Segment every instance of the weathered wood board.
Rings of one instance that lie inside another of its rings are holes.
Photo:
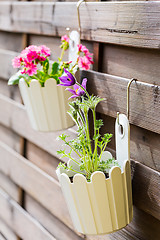
[[[4,144],[0,142],[0,150],[2,155],[5,160],[5,164],[0,158],[0,171],[1,171],[12,179],[16,184],[20,186],[54,215],[70,227],[73,228],[60,188],[59,183],[43,171],[27,160],[9,148]],[[133,199],[136,205],[144,211],[155,217],[160,220],[159,209],[159,203],[160,191],[157,191],[159,185],[160,173],[145,166],[137,162],[132,162],[133,181],[133,193],[136,192],[136,194],[133,194]],[[150,185],[153,188],[149,189]],[[139,200],[139,195],[142,197]],[[146,183],[144,188],[144,182]],[[138,183],[138,188],[136,187]],[[36,191],[33,190],[36,189]]]
[[[160,32],[159,28],[160,8],[160,1],[123,1],[91,2],[83,3],[80,7],[80,12],[82,31],[82,41],[94,55],[94,71],[82,71],[82,77],[88,77],[88,90],[108,100],[97,107],[97,117],[103,118],[104,122],[102,133],[107,132],[114,133],[114,127],[117,110],[126,114],[126,90],[129,79],[133,77],[139,80],[138,84],[132,83],[130,91],[131,95],[130,102],[131,113],[130,117],[131,129],[132,184],[133,188],[134,214],[133,221],[126,228],[112,234],[101,236],[87,236],[79,235],[74,229],[55,174],[55,170],[59,162],[56,151],[62,148],[62,142],[55,139],[64,131],[48,133],[39,133],[32,130],[23,105],[19,104],[21,100],[18,87],[7,87],[7,80],[15,71],[12,66],[11,61],[26,46],[32,44],[38,45],[44,44],[51,48],[52,54],[50,59],[55,60],[60,56],[60,36],[67,33],[66,28],[70,26],[70,30],[78,30],[78,25],[76,7],[76,1],[64,2],[50,1],[26,1],[0,1],[0,138],[0,240],[55,240],[83,240],[132,240],[159,240],[160,232],[160,193],[159,189],[160,175],[160,128],[159,85]],[[65,130],[71,138],[75,137],[75,127]],[[114,136],[108,147],[110,151],[115,154]],[[64,59],[67,60],[67,53]]]
[[[106,99],[106,100],[99,104],[96,110],[108,116],[116,117],[117,112],[127,114],[127,86],[130,80],[130,79],[123,78],[107,74],[100,73],[92,71],[82,71],[82,78],[87,77],[88,79],[87,89],[88,89],[90,93],[97,95]],[[129,118],[131,123],[135,125],[149,130],[160,134],[160,120],[159,122],[160,114],[160,107],[159,103],[160,95],[159,96],[160,89],[160,85],[149,84],[142,82],[138,81],[131,84],[130,89],[130,114]]]
[[[82,3],[80,9],[82,33],[82,37],[88,40],[112,43],[138,47],[159,48],[160,39],[159,32],[160,2],[158,1],[148,2],[140,1],[121,2]],[[66,28],[70,26],[70,29],[78,29],[78,23],[76,7],[76,3],[61,3],[57,2],[55,3],[29,2],[31,3],[23,2],[0,2],[0,9],[1,19],[0,26],[0,30],[6,31],[42,34],[56,36],[60,36],[66,32]],[[63,9],[65,9],[65,16],[63,13]]]
[[[0,210],[2,219],[6,222],[9,227],[19,235],[19,236],[25,240],[33,240],[33,236],[36,236],[37,239],[54,240],[56,239],[44,229],[39,223],[13,200],[3,191],[0,188]]]

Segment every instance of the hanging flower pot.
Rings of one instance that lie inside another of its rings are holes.
[[[86,47],[78,44],[79,42],[79,36],[78,32],[74,31],[71,34],[71,39],[66,35],[62,36],[61,40],[61,44],[60,48],[62,49],[61,55],[57,62],[53,62],[49,61],[49,57],[51,53],[49,48],[43,45],[37,46],[32,45],[24,49],[19,56],[13,59],[13,66],[16,68],[23,68],[9,79],[8,85],[18,84],[22,98],[28,114],[33,129],[40,131],[54,131],[63,129],[68,128],[74,125],[74,121],[70,118],[67,112],[69,108],[67,99],[71,97],[71,93],[65,91],[64,86],[71,86],[75,84],[75,78],[71,73],[76,73],[79,66],[79,62],[84,58],[88,59],[88,67],[92,64],[91,55]],[[69,48],[69,61],[67,62],[62,61],[63,56],[65,52],[69,47],[69,43],[72,43],[73,46]],[[82,56],[79,55],[83,52]],[[60,85],[60,79],[62,83]]]
[[[71,104],[72,109],[77,109],[77,115],[80,114],[77,118],[78,134],[76,139],[70,140],[67,141],[67,136],[63,134],[60,137],[71,150],[67,154],[66,150],[61,150],[57,152],[63,157],[68,157],[69,161],[65,164],[60,163],[56,171],[74,226],[79,233],[94,235],[111,233],[125,227],[132,219],[132,194],[131,185],[130,160],[129,140],[130,136],[128,119],[125,115],[120,114],[116,123],[116,160],[114,160],[111,153],[105,150],[107,144],[110,140],[112,134],[104,134],[104,136],[100,136],[99,130],[103,124],[102,120],[96,120],[95,111],[98,102],[105,100],[94,96],[89,96],[85,86],[81,85],[81,91],[83,90],[86,95],[81,94],[81,100],[77,100]],[[88,120],[88,112],[90,108],[93,112],[94,128],[94,137],[90,139]],[[75,152],[77,158],[72,157],[72,152]],[[94,148],[91,147],[91,141],[92,141]],[[74,97],[77,97],[74,92]],[[79,84],[76,85],[80,88]]]
[[[68,103],[68,99],[71,95],[61,86],[57,86],[55,79],[48,79],[42,88],[38,80],[31,80],[29,87],[23,78],[19,80],[19,86],[21,95],[27,111],[33,129],[40,131],[54,131],[64,129],[70,127],[74,125],[74,123],[67,113],[69,109]]]

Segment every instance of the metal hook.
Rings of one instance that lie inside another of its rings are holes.
[[[117,112],[117,124],[120,125],[119,122],[119,112]]]
[[[78,31],[79,29],[80,38],[81,40],[81,28],[80,15],[79,9],[81,4],[82,4],[82,2],[86,1],[84,0],[79,0],[77,4],[77,8],[78,22],[79,27]]]
[[[132,78],[129,82],[127,88],[127,117],[129,121],[129,116],[130,110],[129,106],[130,107],[129,105],[130,97],[130,93],[129,89],[130,91],[130,87],[133,81],[135,81],[135,82],[139,80]]]

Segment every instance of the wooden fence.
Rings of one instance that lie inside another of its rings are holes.
[[[125,228],[115,233],[103,236],[84,236],[75,232],[55,173],[56,168],[59,162],[56,152],[62,144],[55,139],[62,132],[40,133],[32,130],[24,107],[21,102],[21,98],[17,86],[7,87],[7,80],[14,72],[10,60],[15,56],[25,47],[31,44],[44,44],[51,48],[53,60],[57,58],[60,51],[58,47],[61,35],[66,33],[66,27],[73,29],[78,29],[76,2],[32,1],[0,1],[0,240],[16,240],[20,239],[29,240],[78,240],[82,239],[91,240],[132,240],[158,240],[160,236],[160,132],[160,70],[159,66],[160,54],[160,1],[91,2],[83,3],[80,8],[82,35],[82,40],[94,55],[94,66],[92,71],[81,71],[81,77],[88,77],[88,90],[107,99],[97,109],[97,116],[103,118],[105,124],[103,130],[114,134],[114,124],[117,110],[121,113],[126,113],[126,103],[127,85],[131,77],[139,80],[132,84],[130,90],[131,94],[130,105],[132,177],[134,212],[133,222]],[[65,130],[71,137],[75,135],[75,127]],[[115,153],[114,136],[109,146],[110,150]]]

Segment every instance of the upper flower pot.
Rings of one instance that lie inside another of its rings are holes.
[[[68,98],[72,95],[67,91],[65,91],[65,88],[61,86],[57,86],[55,79],[48,79],[45,83],[44,87],[41,87],[39,81],[33,79],[30,83],[29,87],[23,78],[19,80],[19,86],[22,98],[26,108],[33,129],[40,131],[54,131],[63,129],[68,128],[74,125],[73,120],[69,116],[67,112],[68,110]]]
[[[129,123],[127,117],[121,113],[119,116],[119,124],[116,120],[116,156],[119,166],[113,166],[109,172],[109,178],[107,178],[103,172],[97,171],[92,174],[90,182],[89,183],[82,174],[72,174],[72,172],[68,170],[60,168],[57,169],[57,174],[71,217],[76,230],[84,234],[97,235],[110,233],[121,229],[131,222],[133,214],[131,179],[130,165],[129,134],[130,136],[129,127]],[[111,152],[104,152],[102,161],[106,161],[112,158]],[[79,169],[75,169],[77,165],[73,164],[74,170],[80,171]],[[73,176],[73,181],[71,181],[71,176]],[[123,132],[121,132],[121,127],[123,128]]]

